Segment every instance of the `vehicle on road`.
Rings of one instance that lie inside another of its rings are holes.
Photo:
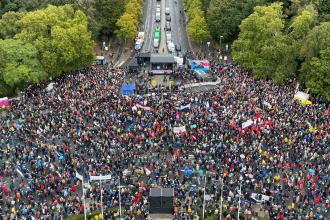
[[[144,36],[145,36],[144,32],[139,32],[137,37],[135,39],[135,50],[138,51],[142,48],[144,41]]]
[[[176,44],[175,47],[176,52],[177,51],[181,51],[181,45],[180,44]]]
[[[165,9],[165,14],[168,15],[170,14],[170,9],[171,8],[167,7]]]
[[[173,42],[171,41],[170,41],[167,43],[168,51],[171,53],[175,52],[175,46]]]
[[[166,21],[171,21],[171,16],[170,15],[166,15]]]
[[[155,30],[154,35],[154,39],[158,39],[160,42],[161,35],[161,31],[159,27],[158,26]]]
[[[166,32],[166,41],[168,42],[172,41],[172,37],[171,32],[167,31],[169,32]]]
[[[154,39],[154,40],[153,44],[154,48],[158,48],[159,46],[159,39]]]
[[[167,31],[171,31],[171,26],[170,22],[166,22],[165,29]]]
[[[156,13],[160,13],[161,11],[160,7],[157,7],[156,9]]]
[[[156,13],[156,19],[155,17],[156,22],[160,22],[161,20],[161,14],[160,13]]]

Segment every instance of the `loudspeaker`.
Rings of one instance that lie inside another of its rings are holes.
[[[171,188],[152,188],[150,191],[149,195],[150,207],[150,213],[167,213],[172,214],[173,212],[173,204],[174,190]]]

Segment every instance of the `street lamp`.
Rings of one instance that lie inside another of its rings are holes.
[[[204,178],[205,176],[204,183],[204,188],[203,203],[203,218],[204,220],[205,212],[205,203],[206,189],[206,173],[205,175]]]
[[[241,176],[240,175],[239,182],[240,186],[239,187],[239,196],[238,205],[238,209],[237,220],[239,220],[240,212],[240,207],[241,193],[242,195],[241,190],[243,177]]]
[[[221,177],[221,189],[220,204],[220,220],[222,220],[222,213],[223,199],[222,200],[223,194],[223,188],[224,182],[223,181],[223,177]]]
[[[221,44],[223,37],[221,34],[219,38],[220,42],[220,52],[221,50]]]

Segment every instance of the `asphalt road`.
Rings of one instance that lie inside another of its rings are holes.
[[[181,50],[184,51],[190,50],[186,28],[184,22],[185,20],[183,14],[183,4],[182,0],[165,0],[166,2],[166,7],[170,8],[172,36],[172,41],[173,41],[175,45],[180,43],[181,47]],[[181,15],[180,13],[181,10]]]
[[[172,40],[176,44],[180,44],[183,52],[184,51],[190,50],[186,28],[184,22],[184,18],[180,11],[183,12],[183,5],[182,0],[163,0],[159,1],[155,0],[146,0],[144,4],[143,15],[143,24],[140,29],[140,30],[145,32],[145,40],[144,45],[141,52],[151,52],[155,51],[153,44],[153,33],[156,27],[161,25],[161,34],[162,32],[161,39],[160,52],[162,52],[162,47],[165,47],[165,54],[166,52],[166,39],[164,31],[164,27],[166,22],[165,17],[165,7],[170,7]],[[156,7],[157,3],[161,5],[161,16],[162,22],[155,22]]]
[[[156,0],[146,0],[145,2],[144,0],[143,19],[143,27],[140,29],[143,30],[145,33],[145,41],[142,50],[142,52],[149,52],[153,51],[153,34],[156,24],[155,20],[156,10]]]

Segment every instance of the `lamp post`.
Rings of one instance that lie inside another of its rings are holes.
[[[221,177],[221,189],[220,204],[220,220],[222,220],[222,213],[223,199],[222,200],[223,194],[223,185],[224,185],[223,181],[223,177]]]
[[[206,175],[203,177],[205,177],[204,182],[204,188],[203,203],[203,211],[202,216],[203,214],[203,218],[204,220],[205,212],[205,203],[206,189]]]
[[[221,50],[221,45],[223,37],[221,34],[219,38],[220,42],[220,52]]]
[[[241,200],[240,202],[241,198],[241,193],[242,195],[241,190],[241,189],[243,177],[241,176],[240,175],[239,182],[240,180],[239,185],[240,183],[239,190],[239,196],[238,205],[238,209],[237,220],[239,220],[240,212],[240,204]]]

